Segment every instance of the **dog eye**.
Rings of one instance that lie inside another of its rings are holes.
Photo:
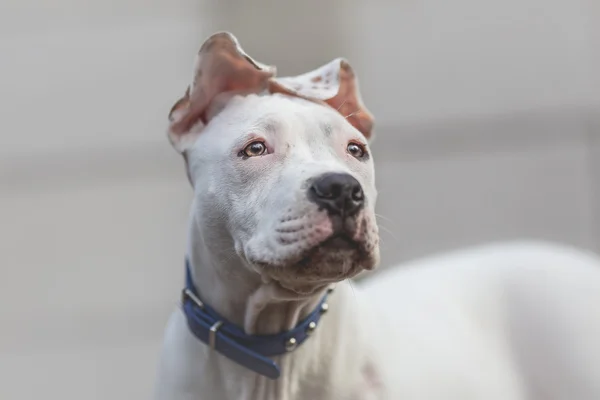
[[[348,153],[354,157],[358,159],[365,157],[366,153],[366,149],[361,145],[353,142],[348,144],[347,149]]]
[[[266,151],[266,147],[265,143],[259,141],[255,141],[246,146],[242,152],[241,151],[241,155],[248,157],[254,157],[263,155]]]

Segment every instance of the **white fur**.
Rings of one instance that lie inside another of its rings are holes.
[[[341,279],[330,299],[330,311],[324,315],[314,335],[292,353],[275,358],[282,368],[282,376],[274,382],[238,365],[210,349],[190,333],[181,310],[175,310],[167,325],[156,388],[157,400],[238,399],[282,400],[302,399],[353,400],[382,399],[400,400],[413,399],[488,399],[509,400],[532,399],[600,399],[600,260],[570,248],[536,242],[491,245],[436,257],[382,272],[359,285],[346,280],[357,272],[356,267],[369,268],[378,260],[374,249],[368,261],[353,262],[349,253],[339,252],[316,259],[312,273],[303,275],[295,263],[299,256],[330,233],[327,216],[305,198],[307,180],[326,172],[350,172],[364,187],[368,205],[358,218],[368,227],[359,239],[377,244],[374,211],[376,195],[372,160],[358,161],[344,152],[349,140],[365,140],[336,110],[304,100],[281,95],[251,96],[233,98],[218,115],[207,124],[186,154],[195,195],[190,218],[188,253],[192,263],[194,280],[203,299],[230,320],[257,334],[272,333],[291,328],[315,306],[327,285]],[[263,157],[243,159],[236,154],[251,137],[266,139],[273,153]],[[283,245],[278,232],[282,226],[290,228]]]

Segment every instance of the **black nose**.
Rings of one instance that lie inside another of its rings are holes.
[[[308,196],[311,201],[324,208],[331,214],[350,216],[359,211],[364,205],[364,194],[361,185],[355,178],[348,174],[342,173],[329,173],[316,178],[313,182],[309,190]]]

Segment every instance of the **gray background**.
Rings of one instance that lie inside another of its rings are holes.
[[[193,56],[205,36],[218,29],[233,30],[252,57],[278,66],[281,74],[301,73],[342,55],[349,58],[360,76],[365,102],[377,117],[377,135],[374,145],[383,229],[383,266],[445,250],[495,240],[523,238],[549,239],[600,250],[600,4],[594,0],[420,0],[390,1],[216,2],[206,3],[184,0],[58,1],[54,2],[9,0],[0,5],[0,399],[143,399],[150,393],[162,330],[168,313],[176,302],[182,280],[187,212],[191,193],[183,172],[182,162],[165,140],[166,113],[188,83]]]

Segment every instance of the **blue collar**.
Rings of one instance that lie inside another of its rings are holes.
[[[207,344],[213,349],[235,362],[245,367],[269,378],[276,379],[280,376],[280,368],[270,357],[284,354],[292,351],[304,342],[316,328],[321,315],[327,311],[326,294],[316,309],[293,329],[282,333],[270,335],[247,335],[243,329],[229,322],[210,307],[201,301],[192,280],[189,261],[186,259],[186,286],[182,292],[182,308],[187,320],[188,326],[192,333],[201,341]]]

